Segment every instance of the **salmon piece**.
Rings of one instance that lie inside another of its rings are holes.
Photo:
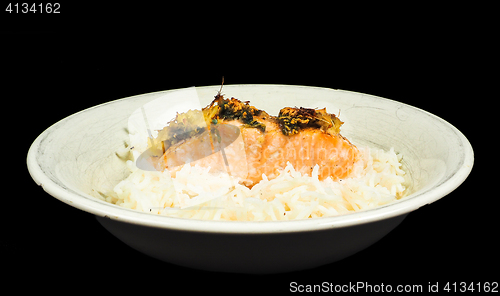
[[[262,151],[262,156],[260,160],[250,158],[250,164],[259,167],[258,172],[260,175],[250,176],[253,182],[257,182],[262,178],[259,176],[263,173],[271,179],[277,176],[277,170],[283,170],[289,161],[295,169],[303,174],[307,174],[311,176],[314,166],[319,164],[319,179],[323,180],[329,177],[335,180],[347,177],[352,170],[353,163],[356,161],[357,149],[348,141],[338,135],[333,136],[317,129],[309,128],[290,136],[286,136],[281,133],[277,132],[266,134],[266,139]]]
[[[163,159],[161,165],[160,170],[167,169],[174,174],[181,169],[184,164],[198,165],[202,167],[211,168],[210,172],[215,173],[222,172],[226,172],[245,180],[248,175],[246,151],[251,155],[250,149],[246,149],[242,137],[242,133],[239,126],[228,123],[221,123],[211,127],[218,130],[217,136],[213,133],[207,130],[197,136],[192,137],[177,144],[167,149],[163,155]],[[220,143],[216,139],[220,137]]]
[[[219,93],[211,104],[201,111],[191,110],[185,114],[181,114],[158,134],[157,143],[163,143],[163,159],[160,165],[161,169],[166,168],[174,174],[186,163],[207,167],[214,173],[224,171],[241,179],[242,184],[251,187],[261,180],[264,173],[269,180],[275,178],[286,166],[289,161],[297,171],[310,176],[315,165],[319,165],[319,179],[323,180],[330,177],[334,180],[346,178],[352,170],[358,154],[358,149],[339,133],[342,122],[333,114],[327,113],[325,109],[294,108],[288,107],[282,109],[277,117],[269,114],[235,98],[225,99]]]

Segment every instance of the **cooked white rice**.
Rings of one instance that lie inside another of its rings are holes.
[[[315,167],[311,177],[295,171],[290,162],[276,179],[269,180],[263,174],[263,180],[250,189],[238,183],[239,180],[225,173],[213,174],[208,172],[210,168],[204,168],[187,164],[173,178],[169,172],[145,171],[137,168],[132,160],[126,161],[132,173],[114,187],[113,191],[106,196],[105,200],[122,207],[165,216],[213,220],[263,221],[303,219],[339,215],[373,208],[393,202],[402,197],[405,190],[404,179],[400,161],[402,157],[391,148],[388,152],[380,149],[358,147],[360,151],[360,159],[355,164],[354,170],[348,178],[342,180],[334,181],[329,178],[319,182],[318,175],[319,166]]]

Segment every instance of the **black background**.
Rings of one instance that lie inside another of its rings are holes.
[[[404,23],[405,15],[391,21],[376,17],[361,25],[359,14],[349,13],[346,21],[297,14],[289,18],[276,20],[263,12],[242,19],[231,12],[210,14],[198,19],[188,10],[180,22],[145,9],[136,12],[131,8],[116,11],[107,6],[99,11],[64,5],[60,16],[9,15],[2,37],[2,78],[4,110],[4,143],[8,156],[6,188],[15,187],[2,197],[8,202],[2,212],[3,233],[0,245],[4,269],[10,274],[1,281],[9,285],[11,280],[47,276],[36,288],[65,289],[63,283],[72,283],[75,290],[96,288],[139,287],[151,292],[166,293],[177,286],[197,293],[228,289],[227,293],[267,291],[287,293],[291,280],[303,284],[320,284],[324,281],[340,284],[365,280],[371,284],[424,284],[451,281],[499,281],[494,272],[498,263],[497,219],[488,200],[494,197],[481,188],[487,188],[477,162],[479,136],[476,129],[479,120],[474,106],[483,99],[476,94],[476,77],[481,71],[478,53],[463,47],[464,41],[475,42],[477,37],[457,20],[428,28],[417,18]],[[30,145],[41,132],[60,119],[97,104],[138,94],[178,88],[219,84],[224,74],[226,84],[246,84],[261,83],[317,86],[355,91],[384,97],[413,105],[441,117],[462,131],[475,149],[476,163],[470,176],[459,188],[444,198],[409,215],[400,226],[374,245],[344,260],[314,269],[285,274],[256,276],[205,272],[176,266],[158,261],[129,248],[102,228],[92,215],[66,205],[45,193],[28,175],[25,158]]]

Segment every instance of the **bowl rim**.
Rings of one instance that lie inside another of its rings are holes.
[[[331,90],[372,97],[378,100],[383,100],[397,103],[424,113],[433,117],[453,132],[461,144],[462,156],[457,170],[439,183],[420,192],[413,193],[399,201],[364,211],[357,212],[343,215],[300,220],[278,221],[222,221],[202,220],[171,217],[151,214],[117,206],[98,199],[89,195],[84,195],[58,184],[44,173],[38,161],[40,144],[55,130],[71,117],[84,113],[108,104],[116,103],[137,97],[181,90],[177,89],[147,93],[123,98],[103,103],[80,111],[60,120],[49,127],[36,138],[30,147],[27,156],[27,162],[28,170],[33,180],[49,194],[63,202],[94,215],[123,222],[150,227],[187,231],[217,233],[261,234],[266,233],[285,233],[292,232],[313,231],[354,226],[374,222],[406,214],[447,195],[463,183],[472,170],[474,159],[474,154],[471,144],[463,134],[451,124],[439,117],[426,111],[410,105],[382,97],[350,91],[320,87],[292,85],[260,84],[234,84],[227,87],[300,87]],[[220,86],[203,86],[195,88],[214,88]]]

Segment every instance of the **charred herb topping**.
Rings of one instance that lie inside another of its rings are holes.
[[[318,128],[326,132],[333,134],[338,134],[340,131],[340,127],[343,123],[333,114],[326,113],[326,108],[317,110],[318,109],[302,108],[304,107],[297,108],[287,107],[282,109],[281,109],[277,118],[284,135],[292,135],[298,133],[301,129],[310,128]]]
[[[280,110],[278,117],[271,116],[264,111],[249,105],[249,101],[241,101],[235,98],[225,99],[219,92],[210,105],[201,110],[189,110],[188,112],[177,114],[175,119],[159,132],[154,145],[159,145],[163,140],[164,150],[176,144],[188,139],[202,134],[213,125],[217,125],[221,121],[237,120],[243,123],[242,127],[249,128],[256,128],[265,133],[266,128],[265,121],[276,122],[284,135],[288,136],[296,134],[301,130],[307,128],[316,128],[333,135],[340,133],[340,127],[343,123],[333,114],[326,113],[326,108],[321,109],[299,108],[286,107]]]
[[[163,141],[166,149],[175,144],[196,136],[201,134],[207,130],[206,127],[203,116],[203,113],[199,110],[190,110],[184,113],[177,114],[175,119],[169,123],[169,125],[161,130],[160,130],[156,139],[158,141]]]
[[[265,124],[259,122],[255,120],[254,120],[248,124],[245,124],[244,127],[256,128],[262,131],[263,132],[265,132],[265,128],[266,128]]]
[[[204,113],[209,117],[211,121],[216,120],[238,120],[242,122],[245,127],[256,128],[260,129],[261,131],[265,131],[265,124],[256,120],[255,116],[256,117],[265,113],[265,112],[258,109],[253,106],[249,106],[249,101],[242,102],[239,100],[234,98],[228,99],[224,99],[222,95],[218,94],[213,101],[210,106],[204,109]]]

